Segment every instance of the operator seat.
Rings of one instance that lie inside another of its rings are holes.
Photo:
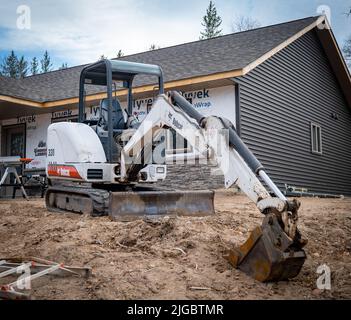
[[[101,142],[106,155],[110,154],[109,153],[110,146],[108,142],[108,106],[108,99],[103,99],[100,103],[101,111],[100,120],[99,120],[95,130]],[[127,127],[126,121],[124,117],[124,112],[118,100],[113,98],[112,101],[112,116],[113,136],[116,137],[121,135]],[[114,162],[119,162],[120,160],[121,147],[116,143],[112,143],[112,159],[108,160]]]
[[[112,120],[113,128],[114,132],[122,131],[127,128],[126,127],[126,122],[124,117],[124,113],[118,100],[116,99],[112,99]],[[104,99],[102,100],[101,101],[101,110],[102,126],[103,130],[108,131],[108,99]]]

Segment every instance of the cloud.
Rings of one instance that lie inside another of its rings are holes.
[[[0,2],[0,50],[8,51],[12,49],[29,54],[40,54],[47,49],[56,60],[67,62],[71,65],[93,62],[103,54],[111,58],[121,49],[125,54],[135,53],[147,50],[153,43],[162,47],[197,40],[201,29],[201,20],[205,12],[207,1],[199,0],[188,1],[182,0],[147,0],[59,0],[15,0]],[[265,25],[304,17],[316,14],[316,8],[321,1],[317,0],[306,1],[302,0],[260,0],[238,1],[215,0],[215,4],[223,20],[223,33],[231,33],[231,23],[236,15],[249,15],[260,20]],[[346,0],[325,0],[332,8],[335,29],[339,38],[346,34],[347,24],[337,14],[349,6]],[[20,30],[16,28],[17,15],[16,8],[24,2],[31,8],[31,30]]]
[[[15,27],[16,9],[15,5],[0,7],[1,27],[6,29],[2,36],[1,46],[3,50],[12,48],[19,51],[29,50],[34,51],[38,50],[42,51],[46,49],[54,53],[57,57],[68,60],[72,63],[83,63],[97,60],[103,54],[113,58],[120,49],[125,53],[134,53],[147,50],[154,43],[162,47],[197,39],[200,27],[200,19],[193,19],[176,15],[172,11],[158,10],[157,16],[152,12],[145,1],[139,0],[132,1],[122,0],[112,0],[92,1],[82,0],[68,1],[64,0],[59,2],[49,1],[34,1],[30,2],[32,22],[30,30],[19,30]]]

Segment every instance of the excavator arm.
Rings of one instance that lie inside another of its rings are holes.
[[[163,95],[158,96],[150,112],[123,149],[121,155],[121,182],[127,182],[129,169],[137,164],[132,159],[141,159],[140,154],[147,155],[149,160],[154,150],[154,139],[161,134],[161,130],[171,128],[187,140],[197,153],[206,158],[213,163],[223,172],[225,188],[229,188],[235,184],[250,198],[265,217],[262,226],[256,228],[249,237],[246,243],[239,248],[232,248],[228,250],[226,257],[233,266],[240,269],[261,282],[286,280],[297,276],[301,269],[306,258],[303,248],[307,241],[302,238],[297,226],[299,202],[295,200],[289,201],[267,175],[262,165],[242,141],[229,121],[215,116],[205,117],[198,112],[189,102],[176,91]],[[263,183],[271,190],[274,196],[268,192]]]

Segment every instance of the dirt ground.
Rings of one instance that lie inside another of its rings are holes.
[[[308,258],[299,276],[291,281],[271,284],[263,284],[255,281],[239,271],[232,268],[223,258],[223,254],[228,247],[241,244],[246,238],[250,230],[261,223],[262,217],[256,208],[245,196],[222,191],[216,194],[216,216],[197,218],[182,217],[178,218],[164,218],[156,222],[144,221],[137,221],[126,223],[112,222],[107,218],[95,218],[70,214],[59,214],[46,211],[44,202],[38,199],[27,202],[22,200],[8,201],[0,201],[0,258],[31,256],[47,259],[71,265],[92,267],[93,275],[87,280],[81,278],[69,277],[62,278],[50,277],[43,278],[33,283],[32,296],[36,299],[327,299],[351,299],[351,198],[339,199],[319,199],[303,198],[300,213],[300,229],[309,240],[306,250]],[[321,291],[316,289],[317,267],[326,263],[332,271],[332,291]]]

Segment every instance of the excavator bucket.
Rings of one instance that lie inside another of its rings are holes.
[[[215,213],[214,206],[214,191],[173,191],[147,190],[149,191],[111,192],[109,199],[109,215],[111,219],[121,221],[128,221],[138,219],[143,216],[147,217],[170,216],[174,215],[183,216],[203,216],[212,215]]]
[[[248,275],[261,282],[272,282],[288,280],[296,277],[299,273],[303,265],[306,258],[306,254],[302,249],[302,244],[289,238],[280,225],[277,218],[274,214],[268,214],[264,220],[262,226],[254,229],[245,243],[239,248],[233,249],[228,251],[225,257],[234,267],[242,271]]]

